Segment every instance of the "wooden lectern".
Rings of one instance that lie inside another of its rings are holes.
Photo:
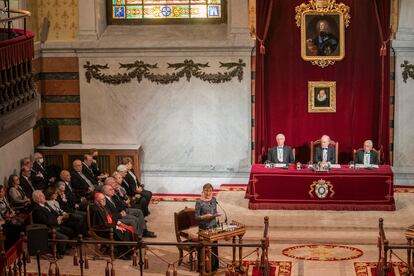
[[[227,241],[231,239],[233,244],[236,244],[236,237],[238,237],[238,244],[242,245],[242,239],[246,231],[245,226],[243,224],[233,221],[229,224],[225,224],[217,228],[206,230],[200,230],[198,234],[199,241],[203,243],[210,243],[221,240],[225,240]],[[200,271],[201,275],[211,275],[211,250],[206,251],[207,247],[203,247],[201,251],[201,256],[198,257],[201,258],[201,264]],[[242,267],[242,246],[239,246],[239,266]],[[233,255],[232,264],[236,266],[236,247],[233,247]]]

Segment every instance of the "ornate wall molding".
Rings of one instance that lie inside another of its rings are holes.
[[[88,83],[90,83],[91,79],[96,79],[104,83],[115,85],[118,85],[124,83],[128,83],[135,79],[140,83],[144,78],[157,84],[168,84],[176,82],[185,77],[189,83],[191,76],[210,83],[223,83],[231,81],[231,80],[236,77],[240,83],[243,79],[243,69],[246,65],[241,58],[236,62],[232,62],[226,63],[220,62],[220,67],[228,70],[225,72],[209,73],[203,72],[203,69],[210,67],[209,63],[195,63],[192,59],[187,59],[182,63],[169,63],[167,68],[171,68],[176,71],[172,73],[156,74],[151,71],[159,68],[157,64],[149,64],[137,59],[134,63],[120,64],[119,69],[125,69],[127,72],[111,75],[103,73],[104,70],[110,69],[109,65],[91,64],[88,60],[83,67],[86,69],[85,76]]]
[[[410,64],[406,59],[402,65],[401,63],[402,71],[402,75],[404,83],[406,83],[408,78],[410,78],[414,79],[414,64]]]

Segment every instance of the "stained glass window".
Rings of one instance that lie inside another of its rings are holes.
[[[150,22],[155,23],[158,21],[172,21],[176,22],[185,21],[199,21],[217,23],[224,22],[225,16],[225,4],[226,0],[107,0],[111,2],[110,9],[111,15],[108,14],[110,23],[115,24],[122,24],[135,22],[148,23]]]

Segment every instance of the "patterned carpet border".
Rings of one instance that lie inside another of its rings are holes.
[[[289,276],[291,275],[292,267],[292,262],[288,261],[269,261],[270,265],[276,267],[274,276]],[[248,275],[252,275],[253,269],[257,261],[253,260],[245,260],[243,261],[243,265],[245,268],[248,264]],[[272,273],[271,276],[273,276]]]
[[[376,272],[377,262],[355,262],[354,265],[355,272],[356,276],[377,276]],[[407,268],[403,262],[392,262],[394,273],[393,275],[398,276],[405,276],[407,272]]]
[[[301,245],[289,247],[282,250],[282,254],[286,256],[291,258],[304,260],[315,261],[338,261],[355,259],[360,257],[363,255],[363,251],[357,248],[348,246],[336,245],[313,244],[311,245]]]

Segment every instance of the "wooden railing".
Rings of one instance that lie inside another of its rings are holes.
[[[390,244],[386,237],[383,224],[384,222],[382,218],[380,218],[379,221],[378,251],[377,274],[379,276],[386,276],[393,275],[393,264],[391,258],[393,256],[397,259],[403,263],[407,271],[406,276],[414,276],[414,267],[412,261],[412,254],[414,251],[414,247],[412,244],[412,238],[407,235],[407,245]],[[406,260],[405,260],[397,254],[396,254],[395,250],[407,250],[407,256]]]
[[[44,157],[48,166],[53,165],[58,167],[61,169],[72,169],[72,162],[77,159],[83,160],[83,155],[89,153],[92,148],[97,148],[99,154],[97,158],[97,164],[101,172],[106,172],[110,174],[115,171],[117,167],[122,161],[123,157],[130,157],[133,161],[134,170],[136,175],[140,178],[141,156],[142,151],[140,146],[126,148],[125,145],[121,145],[117,148],[116,144],[112,146],[98,145],[89,145],[61,144],[54,147],[48,147],[40,146],[36,148]]]
[[[121,245],[131,247],[130,251],[133,252],[131,260],[133,266],[138,267],[140,276],[144,275],[144,271],[150,267],[147,255],[151,254],[157,258],[162,258],[153,252],[152,248],[169,247],[174,247],[186,245],[196,249],[203,250],[215,246],[219,248],[252,248],[260,252],[260,264],[258,260],[256,266],[260,267],[260,273],[257,275],[269,276],[268,250],[269,244],[267,235],[268,231],[268,217],[265,221],[264,237],[258,242],[238,244],[230,243],[183,242],[151,242],[142,240],[134,241],[88,240],[84,240],[81,235],[75,240],[59,240],[55,238],[55,231],[52,231],[52,238],[48,241],[52,248],[52,257],[49,261],[49,275],[59,275],[59,270],[58,261],[56,257],[56,250],[57,244],[62,243],[72,245],[73,249],[73,265],[79,268],[79,272],[81,276],[85,275],[85,270],[89,269],[89,260],[94,259],[89,254],[85,247],[89,245],[100,245],[104,244],[110,247],[110,251],[108,255],[100,256],[101,260],[106,261],[105,275],[115,276],[120,274],[115,269],[113,265],[116,260],[114,257],[114,247]],[[3,251],[0,256],[0,275],[27,276],[26,264],[31,261],[28,253],[27,246],[23,243],[27,243],[27,239],[22,232],[22,238],[10,249],[6,252]],[[171,275],[176,275],[176,265],[180,259],[167,263],[167,275],[169,275],[170,267],[175,268]],[[242,268],[240,273],[230,272],[225,275],[248,275],[248,270]],[[0,230],[0,241],[4,238]],[[71,274],[76,274],[72,270]]]

